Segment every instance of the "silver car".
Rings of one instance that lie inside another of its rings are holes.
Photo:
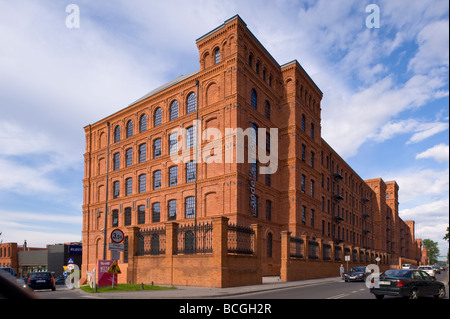
[[[418,269],[426,272],[432,277],[435,277],[435,271],[433,267],[431,266],[419,266]]]

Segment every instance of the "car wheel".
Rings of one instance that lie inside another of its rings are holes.
[[[379,294],[375,295],[376,299],[380,300],[384,298],[384,295],[377,295]]]
[[[445,288],[446,287],[443,286],[439,287],[439,290],[437,295],[434,295],[434,297],[438,299],[442,299],[445,298],[446,294]]]
[[[414,288],[412,291],[410,297],[409,295],[409,299],[418,299],[419,293],[417,288]]]

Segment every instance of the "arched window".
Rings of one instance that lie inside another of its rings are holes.
[[[132,165],[132,148],[128,148],[125,153],[125,166],[128,167]]]
[[[120,126],[116,126],[114,130],[114,142],[119,142],[120,140]]]
[[[215,64],[217,64],[221,62],[221,59],[220,50],[217,48],[214,53],[215,59]]]
[[[154,127],[158,126],[162,124],[162,112],[161,108],[158,107],[155,111],[154,116]]]
[[[256,73],[259,74],[259,69],[260,65],[258,61],[256,64]]]
[[[253,56],[251,55],[250,54],[248,60],[248,64],[251,68],[252,66]]]
[[[187,111],[186,113],[188,114],[193,112],[196,111],[197,105],[196,98],[196,94],[194,93],[190,93],[187,98]]]
[[[126,129],[126,137],[128,138],[132,136],[133,136],[133,122],[134,121],[130,120],[127,122]]]
[[[129,196],[132,195],[132,178],[127,178],[125,181],[125,196]]]
[[[252,108],[257,109],[257,94],[255,90],[253,88],[251,91],[251,104]]]
[[[139,175],[139,190],[138,188],[139,193],[145,193],[146,191],[146,174],[143,174]]]
[[[174,120],[174,119],[178,118],[178,102],[175,100],[171,103],[170,108],[170,120]]]
[[[147,116],[148,115],[144,114],[140,117],[139,126],[139,132],[143,132],[147,130]]]
[[[115,181],[114,183],[113,181],[113,198],[117,198],[119,197],[120,187],[120,183],[119,181]]]

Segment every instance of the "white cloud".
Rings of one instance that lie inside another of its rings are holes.
[[[449,125],[447,122],[433,121],[435,122],[425,122],[414,119],[405,119],[403,120],[393,120],[388,122],[379,129],[379,131],[371,137],[374,141],[378,142],[382,142],[391,138],[399,134],[414,133],[412,137],[407,141],[407,144],[420,142],[427,138],[444,131],[448,129]]]
[[[416,155],[416,159],[431,158],[432,158],[439,162],[449,162],[449,145],[442,144],[438,144]]]
[[[416,73],[424,74],[429,72],[435,68],[446,70],[449,65],[449,21],[441,20],[429,24],[423,28],[416,38],[419,45],[419,49],[414,58],[409,61],[408,69],[412,70]]]

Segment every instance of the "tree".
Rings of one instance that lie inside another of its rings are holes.
[[[433,265],[434,264],[436,263],[438,259],[439,253],[438,243],[433,241],[430,239],[424,239],[423,242],[423,246],[425,247],[427,251],[427,255],[429,260],[429,264]]]
[[[448,242],[449,242],[449,228],[448,226],[446,232],[447,230],[447,232],[443,238],[445,240]],[[448,248],[447,257],[447,264],[449,260],[449,250]]]

